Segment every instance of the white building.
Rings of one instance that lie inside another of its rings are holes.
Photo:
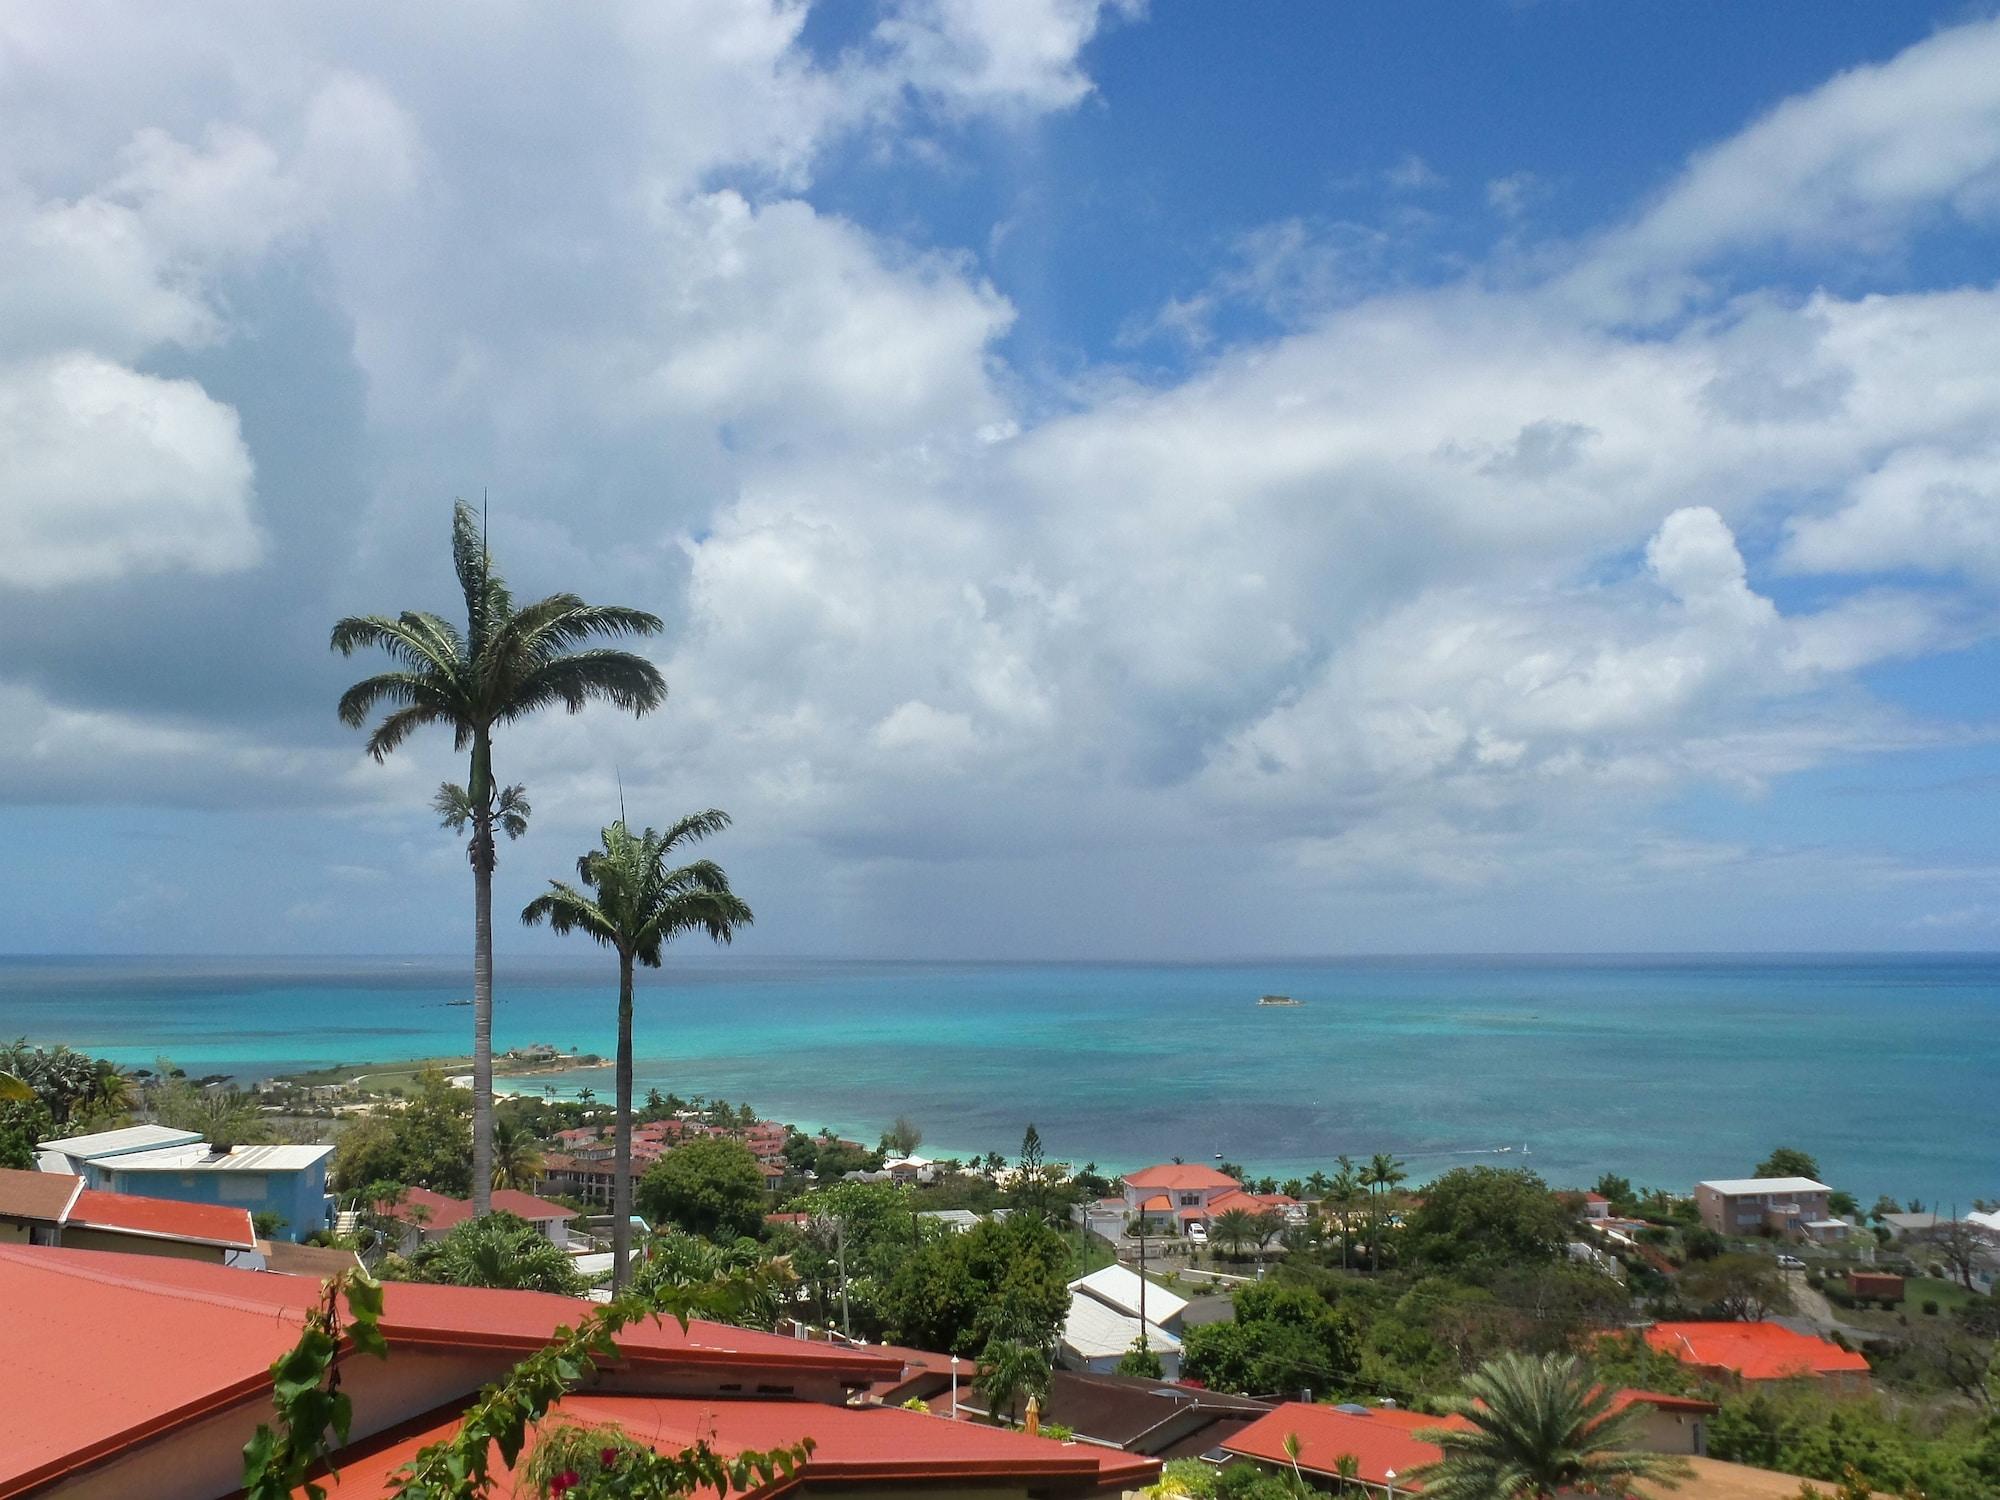
[[[1188,1302],[1120,1265],[1112,1265],[1070,1282],[1071,1303],[1059,1344],[1059,1362],[1067,1368],[1109,1374],[1139,1345],[1143,1331],[1146,1348],[1160,1358],[1163,1379],[1178,1379],[1181,1350],[1178,1329]],[[1142,1296],[1145,1318],[1141,1322]]]

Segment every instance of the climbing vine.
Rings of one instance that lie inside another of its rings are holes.
[[[481,1500],[490,1495],[495,1472],[511,1472],[533,1428],[561,1397],[595,1373],[599,1361],[616,1358],[616,1334],[635,1321],[672,1316],[684,1327],[694,1315],[728,1319],[765,1294],[766,1267],[691,1286],[663,1287],[648,1296],[634,1295],[594,1308],[573,1327],[559,1327],[548,1345],[517,1364],[501,1382],[484,1387],[450,1436],[421,1449],[392,1480],[394,1500]],[[380,1331],[382,1287],[364,1273],[355,1270],[328,1280],[295,1346],[272,1365],[275,1422],[261,1425],[245,1448],[244,1500],[290,1500],[301,1491],[312,1500],[325,1500],[326,1488],[309,1478],[348,1437],[352,1406],[339,1384],[343,1337],[354,1351],[386,1358],[387,1346]],[[712,1487],[719,1495],[792,1474],[813,1450],[810,1438],[790,1447],[723,1457],[703,1442],[679,1453],[663,1455],[604,1430],[563,1427],[548,1437],[556,1447],[548,1465],[537,1465],[536,1481],[550,1500],[584,1500],[594,1493],[658,1500]]]

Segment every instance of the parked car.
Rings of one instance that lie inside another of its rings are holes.
[[[1205,1226],[1198,1222],[1191,1222],[1186,1229],[1186,1237],[1190,1244],[1198,1248],[1207,1246],[1208,1241],[1208,1234]]]
[[[1780,1254],[1777,1258],[1777,1264],[1781,1269],[1789,1271],[1801,1271],[1805,1269],[1805,1264],[1803,1260],[1790,1254]]]

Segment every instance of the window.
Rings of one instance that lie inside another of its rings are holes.
[[[1180,1205],[1186,1207],[1200,1207],[1200,1194],[1189,1192],[1184,1192],[1179,1195]]]

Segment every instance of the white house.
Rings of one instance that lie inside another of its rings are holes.
[[[1306,1207],[1284,1194],[1251,1194],[1235,1179],[1210,1167],[1184,1164],[1159,1164],[1123,1177],[1125,1210],[1131,1219],[1142,1219],[1157,1232],[1185,1233],[1189,1224],[1200,1223],[1207,1227],[1216,1216],[1236,1209],[1256,1215],[1275,1213],[1290,1223],[1303,1223],[1306,1217]]]
[[[1103,1300],[1084,1284],[1092,1279],[1087,1277],[1071,1283],[1071,1304],[1058,1345],[1058,1363],[1069,1369],[1099,1373],[1114,1373],[1121,1361],[1139,1345],[1143,1331],[1145,1347],[1160,1359],[1163,1379],[1179,1378],[1182,1343],[1177,1335],[1154,1321],[1156,1297],[1176,1321],[1187,1303],[1160,1288],[1147,1286],[1147,1320],[1142,1324],[1138,1316],[1111,1301]],[[1116,1280],[1106,1280],[1112,1295],[1136,1307],[1136,1289],[1122,1289]],[[1128,1271],[1122,1274],[1136,1283],[1138,1278]],[[1105,1278],[1104,1271],[1092,1275]]]

